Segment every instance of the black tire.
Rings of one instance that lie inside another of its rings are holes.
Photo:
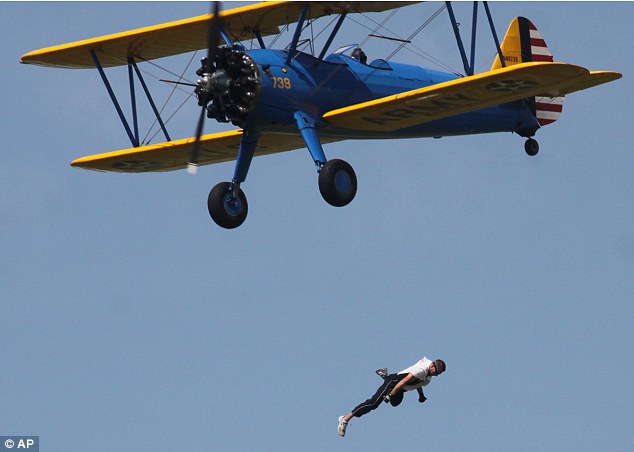
[[[525,142],[524,146],[525,152],[530,156],[536,156],[539,151],[539,145],[537,141],[531,138],[530,138]]]
[[[354,199],[357,189],[357,180],[356,175],[352,167],[346,162],[342,160],[334,159],[324,164],[320,171],[318,180],[320,192],[324,200],[329,204],[336,207],[341,207],[347,205]]]
[[[238,228],[245,220],[248,212],[248,206],[246,197],[240,188],[237,197],[232,205],[230,190],[231,184],[228,182],[223,182],[216,185],[210,192],[208,198],[208,207],[209,213],[214,222],[221,227],[228,229]]]

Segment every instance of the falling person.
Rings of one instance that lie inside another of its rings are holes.
[[[399,405],[403,399],[404,392],[415,389],[419,392],[419,402],[423,403],[426,399],[421,387],[428,385],[432,377],[442,374],[446,368],[445,362],[439,359],[432,361],[425,357],[413,365],[395,374],[388,374],[387,369],[380,369],[375,372],[385,380],[372,397],[361,403],[345,416],[340,416],[338,420],[339,421],[338,430],[340,436],[345,436],[347,426],[350,420],[354,417],[360,417],[377,408],[381,402],[389,403],[394,407]]]

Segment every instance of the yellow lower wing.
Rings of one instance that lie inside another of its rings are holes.
[[[591,72],[584,68],[564,63],[542,62],[532,62],[519,64],[488,72],[458,79],[358,104],[328,112],[323,117],[328,123],[341,128],[357,130],[393,131],[460,114],[533,96],[541,96],[556,97],[621,78],[621,74],[613,72]]]
[[[190,155],[195,139],[189,138],[100,154],[79,158],[70,164],[75,167],[99,171],[132,173],[147,172],[158,172],[176,170],[185,168],[190,159]],[[237,155],[242,135],[241,129],[232,131],[212,134],[202,136],[198,162],[199,166],[235,160]],[[299,135],[261,134],[255,155],[263,155],[287,151],[305,147],[304,141]],[[327,142],[338,141],[333,139],[326,139],[321,142]]]

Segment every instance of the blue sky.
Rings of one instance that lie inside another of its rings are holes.
[[[500,36],[514,16],[525,15],[539,28],[557,60],[625,74],[621,80],[566,97],[562,119],[538,132],[541,151],[535,159],[524,155],[522,138],[512,134],[392,141],[342,142],[325,146],[326,155],[351,162],[359,180],[358,196],[347,208],[331,208],[320,197],[313,165],[306,150],[255,159],[244,188],[249,200],[249,216],[242,227],[228,232],[213,225],[204,206],[209,188],[233,175],[232,163],[203,167],[195,178],[184,171],[161,174],[124,175],[76,170],[68,162],[86,155],[130,146],[96,71],[49,69],[17,64],[21,55],[33,49],[207,13],[207,3],[7,3],[0,3],[0,39],[3,151],[0,155],[0,320],[0,435],[39,435],[42,450],[249,450],[376,450],[419,449],[429,444],[438,450],[625,450],[634,443],[633,329],[634,273],[634,195],[631,111],[634,100],[632,51],[634,2],[490,3]],[[373,369],[385,366],[397,372],[425,356],[445,359],[448,371],[427,388],[428,401],[421,406],[410,393],[399,408],[385,407],[351,423],[345,439],[336,435],[337,418],[373,393],[380,382]],[[417,37],[416,45],[459,71],[461,65],[445,12]],[[403,9],[388,26],[407,35],[442,5],[431,3]],[[169,126],[179,138],[193,134],[199,109],[192,99]],[[477,70],[487,70],[495,53],[481,13]],[[334,45],[362,41],[369,31],[350,22]],[[390,53],[389,43],[364,45],[371,59]],[[429,66],[427,61],[403,50],[393,60]],[[455,8],[468,31],[470,3]],[[112,73],[117,91],[125,95],[126,81]],[[226,130],[208,121],[205,132]],[[154,82],[160,100],[169,90]]]

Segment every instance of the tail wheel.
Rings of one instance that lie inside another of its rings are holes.
[[[346,161],[335,159],[324,164],[320,171],[318,183],[321,194],[325,201],[331,205],[338,207],[344,206],[348,204],[354,199],[357,189],[357,180],[356,175],[352,167]]]
[[[208,209],[211,217],[215,223],[224,228],[229,229],[237,228],[245,221],[248,211],[248,206],[246,197],[239,187],[235,195],[230,182],[222,182],[213,187],[208,196]]]
[[[530,138],[525,142],[524,149],[525,147],[525,152],[530,156],[536,156],[539,151],[539,145],[537,141],[534,139]]]

